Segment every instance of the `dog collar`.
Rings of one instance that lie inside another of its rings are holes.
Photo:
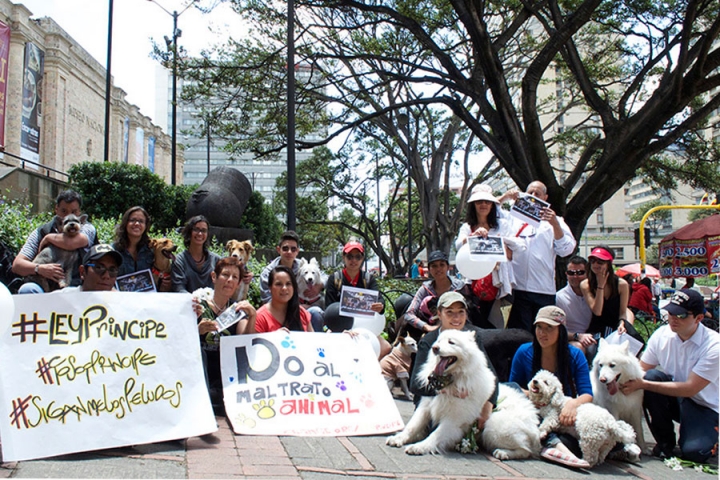
[[[300,303],[302,304],[309,305],[316,302],[317,301],[321,298],[321,295],[319,295],[311,299],[306,300],[302,298],[300,298]]]

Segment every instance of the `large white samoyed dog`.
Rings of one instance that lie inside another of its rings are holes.
[[[625,421],[632,426],[636,434],[637,443],[643,452],[647,453],[642,424],[643,410],[643,389],[637,390],[627,396],[619,391],[619,385],[631,380],[644,377],[644,373],[637,358],[629,352],[629,342],[624,342],[620,345],[610,344],[601,338],[599,342],[597,354],[594,359],[591,374],[591,380],[593,392],[593,403],[603,407],[609,411],[616,419]]]
[[[385,444],[396,447],[406,445],[405,453],[418,455],[437,453],[454,449],[477,418],[494,391],[496,379],[489,367],[485,356],[476,345],[474,331],[445,330],[438,337],[432,348],[427,360],[417,374],[417,379],[424,388],[432,381],[440,383],[437,395],[423,397],[413,415],[403,431],[388,438]],[[438,426],[426,437],[430,424]]]
[[[325,303],[323,291],[326,279],[323,275],[316,258],[312,258],[309,262],[304,259],[300,259],[299,267],[296,276],[296,280],[298,284],[298,293],[301,303],[305,308],[313,306],[317,306],[324,309]]]

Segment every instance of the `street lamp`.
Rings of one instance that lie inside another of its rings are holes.
[[[177,39],[181,36],[182,32],[177,27],[177,21],[179,16],[190,8],[194,4],[196,0],[192,0],[183,10],[178,13],[177,10],[170,12],[155,0],[147,0],[154,3],[173,18],[173,29],[172,40],[165,36],[165,41],[168,49],[172,49],[173,56],[172,65],[172,122],[171,145],[171,184],[176,185],[176,166],[177,144]]]
[[[112,43],[113,9],[114,11],[113,0],[109,0],[108,7],[108,31],[107,50],[106,73],[105,109],[104,151],[104,160],[105,162],[109,161],[110,124],[111,85],[111,67]]]

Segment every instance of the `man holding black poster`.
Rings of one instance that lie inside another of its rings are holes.
[[[513,304],[506,328],[522,328],[532,332],[532,325],[538,310],[542,307],[555,304],[555,256],[565,257],[572,254],[576,246],[576,242],[567,224],[549,206],[541,209],[539,226],[535,227],[515,218],[515,228],[516,236],[526,239],[528,249],[515,252],[511,262],[516,282],[513,292]],[[534,181],[529,184],[525,193],[546,202],[548,197],[546,186],[542,182]],[[502,197],[515,200],[521,195],[515,190],[511,190]]]

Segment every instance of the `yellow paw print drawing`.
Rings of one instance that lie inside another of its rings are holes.
[[[274,404],[274,400],[270,399],[267,403],[263,400],[256,404],[251,405],[257,412],[258,418],[264,419],[268,419],[273,418],[276,414],[275,410],[272,408]]]
[[[235,416],[236,423],[237,423],[249,428],[255,428],[256,424],[256,422],[254,419],[247,417],[243,414],[239,414]]]

